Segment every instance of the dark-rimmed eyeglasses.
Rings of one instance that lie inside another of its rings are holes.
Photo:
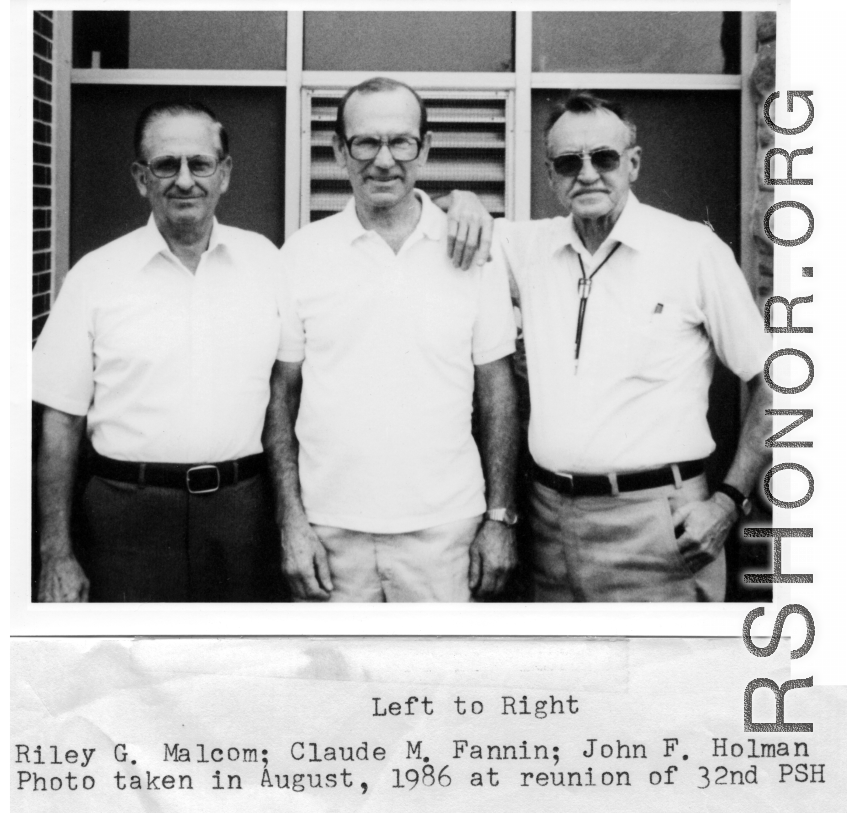
[[[594,169],[600,173],[606,173],[614,171],[620,166],[621,154],[610,148],[601,148],[589,152],[573,153],[566,153],[552,158],[551,163],[555,172],[563,178],[572,178],[578,176],[582,170],[584,159],[589,158]]]
[[[213,155],[202,155],[183,156],[165,155],[155,157],[147,161],[137,161],[137,163],[147,167],[155,177],[162,179],[175,177],[180,173],[183,161],[187,162],[188,169],[193,177],[210,177],[215,173],[220,163],[220,159]]]
[[[422,146],[422,140],[412,136],[400,136],[389,138],[378,138],[366,136],[356,136],[345,140],[346,147],[351,157],[356,160],[367,161],[375,159],[384,145],[388,147],[390,153],[395,161],[404,162],[415,160],[419,156]]]

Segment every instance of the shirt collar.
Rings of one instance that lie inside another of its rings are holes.
[[[420,218],[412,234],[420,230],[426,238],[436,241],[440,240],[446,232],[445,216],[427,195],[416,189],[414,193],[420,201],[422,206]],[[361,223],[356,212],[355,203],[355,198],[351,196],[339,217],[339,222],[342,232],[350,243],[372,232],[364,227]]]
[[[642,205],[630,189],[623,210],[609,235],[603,243],[620,243],[638,251],[644,247],[646,237],[642,222]],[[585,250],[582,241],[574,226],[573,215],[565,218],[565,226],[563,231],[554,242],[552,249],[554,253],[570,245],[578,253]]]
[[[446,218],[444,214],[431,200],[429,196],[415,189],[415,193],[421,201],[422,205],[421,216],[417,228],[421,230],[426,237],[434,241],[439,241],[446,234]]]
[[[170,257],[174,256],[164,237],[159,230],[151,213],[146,225],[141,229],[140,239],[141,243],[137,253],[140,268],[144,268],[156,256],[162,254]],[[210,252],[219,247],[227,245],[225,230],[218,222],[214,217],[207,251]]]

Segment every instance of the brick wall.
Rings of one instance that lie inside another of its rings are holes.
[[[53,92],[53,11],[34,11],[34,22],[33,66],[34,70],[33,97],[33,324],[33,341],[38,337],[49,312],[52,274],[54,255],[52,224]]]
[[[756,15],[756,29],[757,45],[756,56],[750,78],[750,85],[757,113],[757,144],[756,167],[757,179],[756,194],[751,213],[750,227],[756,250],[756,265],[754,279],[754,292],[760,305],[773,293],[773,245],[764,232],[763,221],[765,213],[774,201],[773,187],[764,184],[764,157],[767,151],[774,146],[774,134],[763,118],[763,102],[775,89],[776,31],[776,12],[763,12]]]

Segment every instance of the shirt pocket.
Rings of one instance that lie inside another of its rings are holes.
[[[699,327],[687,318],[683,309],[672,303],[659,303],[642,326],[641,358],[638,367],[638,376],[646,380],[655,381],[666,381],[675,377],[679,370],[679,359],[689,352],[693,334],[701,331]]]
[[[660,382],[673,378],[678,371],[676,361],[685,350],[693,326],[687,321],[681,308],[668,304],[655,304],[652,309],[648,304],[633,308],[634,313],[623,316],[618,311],[616,324],[604,326],[606,335],[615,335],[614,350],[608,342],[609,355],[604,361],[619,380],[628,380]]]

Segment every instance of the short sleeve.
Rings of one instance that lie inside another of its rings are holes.
[[[519,286],[517,277],[521,264],[514,261],[517,248],[516,241],[517,234],[513,223],[503,218],[498,218],[494,222],[491,251],[492,262],[501,267],[506,275],[509,285],[512,298],[518,304],[520,300]]]
[[[719,359],[742,380],[749,381],[762,371],[764,362],[772,349],[772,339],[764,331],[763,318],[756,305],[743,274],[736,262],[731,249],[714,235],[708,234],[703,246],[699,266],[699,279],[705,328],[709,335]]]
[[[283,246],[279,253],[277,273],[277,288],[278,306],[281,319],[280,340],[277,353],[277,360],[285,362],[302,362],[305,357],[305,329],[297,307],[294,267],[295,265],[291,252]]]
[[[474,325],[472,349],[473,361],[475,365],[485,364],[515,353],[516,326],[507,276],[502,264],[495,259],[479,269],[480,278],[477,315]]]
[[[33,351],[33,400],[55,409],[74,415],[86,415],[93,399],[94,387],[93,320],[86,290],[86,275],[82,269],[72,269],[68,274]]]

